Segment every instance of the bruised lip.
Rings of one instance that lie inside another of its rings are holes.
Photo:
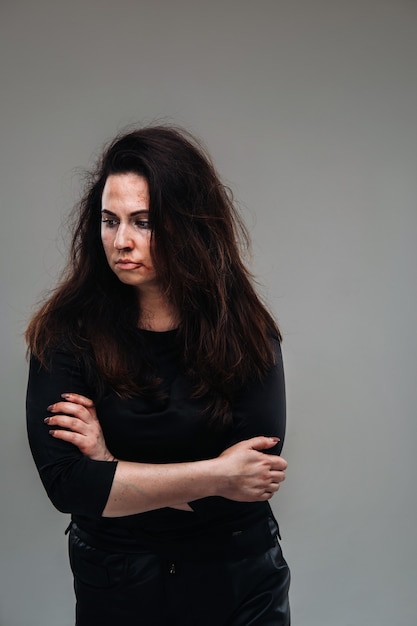
[[[117,261],[116,260],[116,264],[119,268],[128,270],[131,269],[135,269],[141,267],[143,264],[139,262],[135,262],[131,260],[127,259],[122,259]]]

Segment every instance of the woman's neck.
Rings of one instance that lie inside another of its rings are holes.
[[[177,328],[179,323],[179,317],[175,309],[169,301],[158,291],[148,291],[140,293],[140,316],[138,322],[138,327],[146,330],[150,330],[158,332],[163,332]]]

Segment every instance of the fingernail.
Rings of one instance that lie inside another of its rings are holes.
[[[47,407],[47,410],[51,412],[54,410],[54,405],[51,405]]]
[[[279,442],[281,440],[277,437],[270,437],[271,440],[275,442]]]
[[[55,430],[50,430],[49,433],[49,435],[54,436],[55,434]]]
[[[71,395],[70,393],[64,393],[60,395],[62,396],[60,397],[66,398],[64,399],[68,399],[72,396]]]
[[[44,419],[44,423],[48,424],[50,421],[50,417],[48,417]]]

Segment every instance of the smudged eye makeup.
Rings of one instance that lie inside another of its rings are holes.
[[[106,228],[114,228],[119,225],[120,221],[116,217],[108,216],[107,212],[102,214],[102,217],[101,221],[103,225],[104,224]],[[142,218],[132,217],[132,224],[137,228],[141,230],[150,230],[150,221],[142,216]]]

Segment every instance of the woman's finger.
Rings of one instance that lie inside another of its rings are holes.
[[[83,421],[76,417],[72,417],[67,415],[53,415],[53,416],[45,418],[44,421],[48,426],[60,426],[58,427],[69,429],[74,432],[84,435],[86,434],[86,425]]]
[[[75,432],[67,430],[50,430],[48,434],[54,437],[54,438],[62,440],[71,443],[80,449],[80,451],[85,452],[83,451],[85,440],[85,436]]]
[[[79,433],[69,430],[56,430],[52,429],[48,433],[56,439],[58,439],[74,445],[79,449],[81,453],[92,458],[96,450],[96,447],[89,437]],[[100,455],[98,460],[115,460],[106,449],[106,453],[100,451]]]
[[[286,475],[284,471],[272,471],[271,470],[270,475],[271,482],[275,482],[279,483],[285,480],[286,479]]]
[[[61,396],[62,397],[66,400],[74,403],[79,404],[88,408],[92,408],[94,407],[94,403],[91,399],[79,394],[71,393],[62,393]]]
[[[83,405],[67,401],[61,401],[47,407],[47,410],[52,413],[59,413],[72,416],[77,418],[87,423],[97,420],[94,408],[88,408]]]

